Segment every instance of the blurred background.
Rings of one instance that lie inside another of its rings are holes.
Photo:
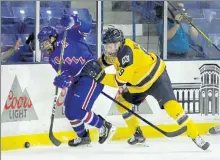
[[[60,32],[64,29],[59,24],[60,19],[63,14],[70,14],[78,10],[79,18],[86,20],[92,19],[93,23],[92,31],[86,40],[95,55],[100,57],[101,53],[100,47],[101,45],[101,31],[109,26],[119,27],[124,33],[127,38],[131,38],[138,43],[149,52],[153,52],[165,60],[201,60],[220,59],[220,27],[220,2],[201,1],[187,2],[182,1],[174,2],[148,1],[86,1],[65,1],[59,2],[45,1],[1,1],[1,55],[12,52],[11,56],[1,60],[3,64],[30,63],[47,63],[49,58],[40,52],[35,40],[37,33],[43,26],[55,26]]]

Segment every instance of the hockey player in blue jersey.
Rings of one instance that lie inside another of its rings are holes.
[[[61,67],[62,73],[54,79],[54,85],[60,88],[69,88],[65,100],[65,115],[69,120],[71,124],[73,129],[76,133],[78,137],[68,142],[69,146],[75,146],[87,144],[91,143],[91,140],[89,136],[89,131],[85,128],[85,124],[93,126],[99,129],[99,143],[101,144],[105,142],[106,140],[111,138],[115,130],[114,126],[99,115],[97,115],[91,111],[93,105],[98,96],[101,92],[104,86],[102,84],[98,83],[88,76],[84,76],[81,72],[86,63],[89,62],[96,61],[91,51],[85,41],[84,37],[89,34],[91,28],[92,22],[85,22],[79,19],[78,15],[76,14],[70,16],[64,15],[61,19],[61,23],[67,30],[66,44],[62,42],[64,32],[58,34],[56,29],[52,27],[45,27],[39,32],[38,37],[39,42],[41,51],[49,54],[49,62],[57,72],[58,71],[58,67],[62,45],[65,46],[63,58]]]

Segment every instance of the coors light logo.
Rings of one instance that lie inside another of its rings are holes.
[[[31,100],[26,89],[22,92],[21,87],[18,81],[17,77],[16,75],[10,91],[7,99],[5,104],[1,119],[3,123],[4,122],[23,121],[36,120],[38,119]]]

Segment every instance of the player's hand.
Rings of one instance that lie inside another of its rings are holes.
[[[15,51],[17,51],[20,45],[21,41],[22,40],[18,39],[15,44],[14,47],[13,47]]]
[[[98,62],[94,60],[87,62],[85,66],[83,67],[82,74],[90,77],[96,81],[98,82],[102,81],[103,77],[104,79],[105,74],[105,70],[103,69],[102,68]]]
[[[70,87],[73,81],[73,79],[71,75],[66,72],[64,72],[60,75],[55,77],[53,84],[58,87],[61,88],[66,88]]]
[[[74,26],[72,27],[77,28],[81,25],[81,22],[78,16],[78,12],[76,11],[74,11],[72,16],[74,21]]]
[[[179,24],[182,20],[183,19],[183,15],[179,14],[178,13],[175,17],[175,21]]]
[[[74,18],[71,16],[67,16],[69,15],[64,14],[61,19],[60,22],[61,25],[67,29],[67,30],[72,28],[74,25]]]

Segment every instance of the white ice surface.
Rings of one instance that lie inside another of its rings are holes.
[[[197,147],[189,138],[185,137],[179,137],[171,139],[167,138],[159,139],[149,139],[148,141],[149,147],[130,146],[124,141],[114,142],[110,142],[107,144],[101,145],[94,142],[91,147],[81,147],[73,148],[69,147],[65,144],[59,147],[33,147],[28,149],[24,149],[13,151],[7,151],[1,153],[1,159],[4,160],[220,160],[220,135],[218,136],[205,136],[204,139],[210,142],[211,145],[208,151],[204,151]]]

